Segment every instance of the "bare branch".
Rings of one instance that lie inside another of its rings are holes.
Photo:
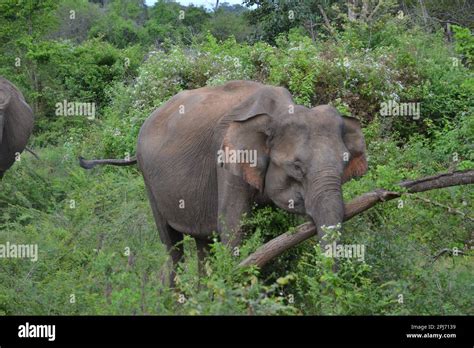
[[[378,3],[374,9],[370,14],[367,19],[367,22],[370,22],[375,14],[379,9],[382,3],[382,0],[379,0]]]
[[[323,17],[325,24],[326,29],[327,29],[332,36],[335,37],[335,31],[328,18],[324,10],[321,5],[318,5],[318,8],[320,12]]]

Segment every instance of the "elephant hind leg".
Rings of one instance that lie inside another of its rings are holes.
[[[210,241],[206,239],[203,239],[195,238],[196,245],[197,249],[198,263],[198,271],[200,276],[204,276],[205,274],[205,268],[204,266],[206,257],[209,256],[210,250]]]
[[[184,253],[183,246],[183,235],[179,232],[173,229],[166,221],[159,212],[156,200],[150,188],[146,184],[147,188],[147,192],[158,232],[160,237],[160,239],[165,246],[168,252],[170,257],[165,268],[167,269],[162,274],[162,283],[171,287],[175,287],[176,267],[183,257]],[[145,177],[144,175],[145,183],[148,183]]]
[[[166,247],[170,257],[167,264],[167,269],[168,274],[164,276],[163,282],[171,287],[175,286],[176,269],[179,263],[182,259],[184,254],[183,241],[183,235],[179,232],[175,231],[173,228],[166,224],[165,226],[159,227],[159,232],[160,238],[163,243]]]
[[[3,177],[5,172],[4,171],[0,171],[0,179],[1,181]]]
[[[206,239],[202,239],[196,238],[195,239],[197,250],[197,255],[198,259],[197,262],[199,279],[198,283],[198,287],[199,289],[203,289],[204,288],[204,284],[202,282],[202,278],[206,275],[205,262],[206,257],[208,257],[210,253],[210,240]]]

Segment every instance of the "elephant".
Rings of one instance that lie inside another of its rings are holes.
[[[343,221],[344,211],[342,184],[352,178],[363,175],[367,171],[366,146],[360,123],[355,117],[344,117],[331,105],[322,105],[311,108],[295,104],[289,90],[252,81],[232,81],[223,85],[182,91],[152,113],[139,130],[135,157],[127,160],[86,160],[80,156],[80,165],[88,170],[98,164],[127,165],[137,163],[142,174],[160,238],[167,247],[174,267],[183,256],[182,235],[191,235],[195,240],[200,261],[207,255],[211,236],[216,233],[224,244],[233,249],[241,244],[243,236],[241,221],[243,215],[250,212],[254,204],[275,205],[287,211],[306,216],[316,224],[319,238],[326,232],[324,226],[336,226]],[[171,285],[175,275],[173,269],[169,275]]]
[[[0,179],[2,179],[4,174],[14,163],[18,159],[18,155],[26,149],[31,152],[37,157],[38,156],[26,147],[28,141],[32,132],[34,124],[34,115],[32,110],[21,93],[16,86],[4,78],[0,76]]]

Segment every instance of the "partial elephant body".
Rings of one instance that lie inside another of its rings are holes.
[[[16,159],[18,154],[22,152],[25,148],[33,129],[34,121],[34,116],[32,110],[26,102],[21,92],[10,82],[0,76],[0,177],[2,177],[4,172],[12,166]]]
[[[221,146],[229,124],[225,117],[229,111],[263,87],[259,84],[248,82],[235,82],[220,87],[199,89],[180,93],[152,114],[142,127],[139,135],[137,149],[137,160],[144,177],[149,193],[153,196],[159,216],[176,231],[206,240],[218,229],[218,196],[223,187],[218,187],[218,172],[224,170],[217,164],[217,153]],[[251,189],[243,181],[247,189]]]
[[[233,81],[218,87],[206,87],[180,93],[155,111],[143,124],[138,137],[136,159],[144,178],[151,206],[161,239],[168,249],[175,265],[183,254],[181,241],[185,233],[195,238],[200,258],[204,257],[211,235],[216,232],[223,242],[231,248],[239,245],[242,239],[241,220],[244,214],[250,212],[254,203],[271,203],[285,210],[310,217],[316,224],[319,236],[323,235],[326,227],[338,225],[342,222],[344,211],[342,196],[342,184],[353,177],[364,174],[367,168],[365,157],[365,143],[359,123],[355,118],[341,116],[336,109],[328,105],[311,108],[295,105],[289,92],[285,89],[248,81]],[[80,163],[87,170],[98,164],[128,165],[136,160],[97,160],[87,161],[81,158]],[[169,282],[173,283],[173,271]]]

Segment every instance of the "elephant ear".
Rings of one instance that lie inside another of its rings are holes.
[[[229,125],[225,134],[223,140],[220,150],[220,154],[230,153],[239,154],[246,154],[248,158],[256,159],[256,163],[249,163],[249,161],[219,161],[221,166],[235,175],[240,177],[250,185],[263,193],[265,176],[269,160],[269,155],[268,138],[271,134],[270,126],[273,116],[279,112],[280,106],[279,98],[277,94],[269,89],[264,88],[251,97],[246,99],[234,108],[224,119]],[[253,157],[249,157],[251,153]]]
[[[359,120],[352,117],[343,117],[344,122],[343,133],[343,139],[346,146],[350,153],[349,160],[344,170],[343,177],[343,183],[354,177],[362,176],[367,172],[368,166],[366,158],[366,146]]]

